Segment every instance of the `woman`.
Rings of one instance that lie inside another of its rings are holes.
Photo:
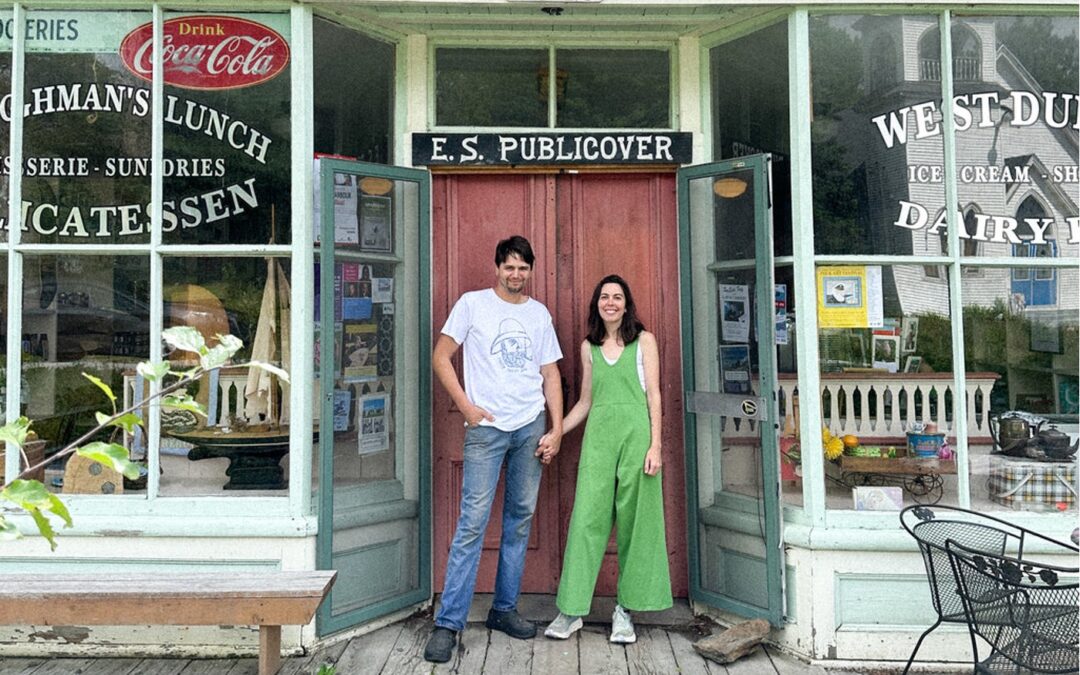
[[[672,606],[661,489],[661,407],[657,340],[638,319],[628,283],[616,274],[604,277],[596,287],[589,310],[587,339],[581,344],[582,388],[580,399],[564,419],[564,434],[588,418],[581,450],[574,506],[556,603],[561,612],[544,632],[547,637],[565,639],[582,627],[582,617],[589,614],[594,588],[614,522],[617,527],[618,574],[617,599],[610,642],[631,644],[636,638],[628,610],[643,611],[663,610]]]

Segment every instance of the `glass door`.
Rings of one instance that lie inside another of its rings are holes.
[[[317,632],[324,636],[430,598],[430,472],[428,415],[430,386],[429,174],[423,171],[333,159],[319,159],[317,170],[320,230],[316,238],[315,359],[318,429],[316,490],[319,508],[318,567],[339,571],[329,599],[320,609]]]
[[[784,617],[779,465],[776,342],[777,303],[774,276],[769,155],[756,155],[680,170],[678,189],[680,215],[686,429],[688,513],[690,525],[690,590],[695,600],[750,618],[763,618],[778,626]]]

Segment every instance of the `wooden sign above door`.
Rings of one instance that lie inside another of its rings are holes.
[[[413,166],[459,166],[488,165],[492,166],[630,164],[689,164],[692,160],[691,134],[687,132],[658,133],[644,132],[623,133],[506,133],[448,134],[416,133],[412,135]]]

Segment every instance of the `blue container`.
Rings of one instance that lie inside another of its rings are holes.
[[[945,433],[930,434],[920,433],[907,433],[908,454],[910,457],[923,458],[937,458],[945,439]]]

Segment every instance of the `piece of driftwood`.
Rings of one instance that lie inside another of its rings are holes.
[[[718,663],[725,664],[731,663],[752,652],[768,635],[770,627],[767,621],[760,619],[755,619],[737,624],[717,634],[702,638],[693,644],[694,649],[704,657]]]

